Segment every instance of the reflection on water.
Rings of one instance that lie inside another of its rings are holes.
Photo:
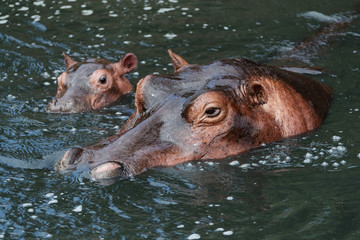
[[[312,65],[325,68],[327,73],[312,77],[335,88],[335,96],[327,119],[320,129],[306,135],[267,145],[242,155],[217,162],[192,162],[169,168],[151,170],[137,177],[108,186],[97,185],[81,174],[61,175],[50,170],[58,152],[66,151],[69,147],[89,145],[115,133],[133,111],[133,94],[122,99],[115,105],[97,112],[67,115],[45,113],[45,107],[56,91],[56,78],[64,69],[62,51],[81,60],[93,57],[103,57],[115,63],[128,52],[134,52],[139,60],[139,68],[127,76],[133,86],[148,73],[170,73],[172,69],[166,49],[171,48],[192,63],[208,63],[218,58],[244,57],[261,62],[273,61],[281,53],[291,48],[328,22],[349,15],[357,1],[315,1],[305,4],[301,1],[192,1],[170,0],[148,1],[126,0],[78,1],[74,0],[58,1],[0,1],[0,142],[1,158],[12,163],[0,165],[0,238],[8,239],[37,238],[104,238],[197,239],[241,239],[299,239],[303,238],[336,239],[342,238],[355,239],[359,236],[358,186],[359,180],[360,143],[358,135],[360,129],[359,60],[359,24],[354,24],[330,47],[310,59]]]

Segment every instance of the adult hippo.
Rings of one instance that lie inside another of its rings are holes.
[[[89,59],[81,63],[76,62],[70,57],[63,53],[64,56],[66,71],[61,74],[58,78],[58,87],[56,96],[47,106],[46,110],[50,112],[67,113],[71,113],[82,112],[92,110],[97,110],[118,100],[123,95],[132,91],[132,86],[128,79],[123,75],[129,73],[137,67],[137,59],[135,55],[130,53],[123,57],[118,63],[112,63],[105,59]]]
[[[331,88],[308,77],[274,67],[257,63],[241,58],[219,60],[207,65],[188,64],[184,59],[169,50],[175,72],[169,75],[148,75],[138,83],[135,98],[135,111],[117,134],[94,145],[82,148],[70,148],[58,162],[56,168],[59,172],[90,169],[90,177],[98,180],[115,177],[127,177],[139,174],[149,168],[161,166],[169,166],[193,160],[220,159],[238,154],[257,147],[262,144],[301,134],[319,127],[326,115],[332,96]]]

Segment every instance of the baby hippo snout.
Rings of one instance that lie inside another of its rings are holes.
[[[56,168],[57,171],[72,170],[76,168],[78,163],[79,163],[84,150],[81,148],[73,147],[65,153],[63,157],[58,161]]]
[[[79,112],[89,109],[88,108],[84,102],[85,101],[80,101],[79,99],[75,98],[71,98],[65,99],[61,98],[59,99],[55,98],[51,101],[50,101],[46,108],[46,109],[48,112],[59,113],[68,113],[80,111]]]

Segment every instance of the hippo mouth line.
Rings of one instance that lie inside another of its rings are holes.
[[[117,162],[112,161],[108,162],[102,163],[94,167],[89,170],[90,177],[95,180],[107,179],[118,178],[127,178],[131,175],[130,174],[126,169],[126,168],[124,164]]]

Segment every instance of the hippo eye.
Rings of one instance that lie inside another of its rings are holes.
[[[105,84],[107,81],[106,77],[107,76],[103,75],[99,78],[99,82],[102,84]]]
[[[210,107],[212,108],[208,108],[205,112],[205,113],[207,116],[208,117],[215,117],[219,115],[221,111],[221,109],[220,108]]]

